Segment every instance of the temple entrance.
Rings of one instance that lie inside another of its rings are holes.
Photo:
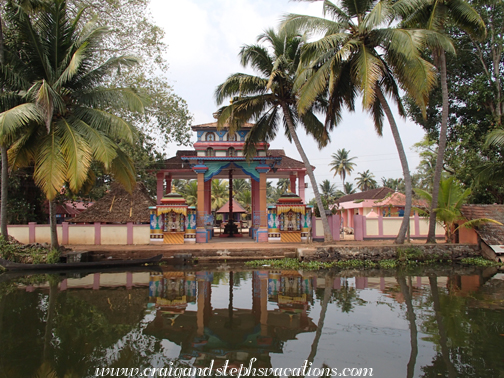
[[[249,238],[257,242],[266,242],[280,234],[280,230],[274,235],[270,235],[270,228],[268,222],[269,212],[267,200],[267,179],[285,178],[290,180],[290,191],[297,194],[304,200],[306,170],[303,163],[286,156],[283,150],[269,149],[269,144],[261,141],[255,145],[257,155],[246,158],[243,151],[247,136],[254,125],[250,124],[242,125],[239,130],[230,131],[228,125],[218,128],[217,122],[205,124],[191,126],[197,134],[197,140],[194,144],[194,150],[177,151],[177,155],[164,161],[165,166],[157,171],[157,184],[158,208],[165,193],[170,193],[173,179],[189,180],[196,185],[197,193],[193,191],[187,204],[186,230],[184,237],[184,242],[207,243],[214,239],[221,241],[240,239],[245,240]],[[212,191],[212,180],[229,180],[229,189],[227,195],[227,208],[223,202],[216,208]],[[239,205],[236,197],[243,194],[243,190],[237,188],[238,180],[249,182],[249,205],[244,205],[243,199]],[[159,219],[157,208],[153,210],[157,218],[150,221],[155,235],[157,225],[164,219]]]

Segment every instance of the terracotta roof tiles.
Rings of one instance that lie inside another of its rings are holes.
[[[461,211],[462,215],[469,220],[481,218],[487,218],[496,220],[504,224],[504,205],[498,205],[495,204],[491,205],[466,205],[462,206]],[[504,226],[493,223],[486,223],[479,226],[475,230],[484,242],[489,245],[500,245],[504,244]]]
[[[335,203],[340,203],[358,200],[380,200],[384,199],[387,195],[392,194],[396,191],[387,187],[381,187],[383,188],[372,189],[365,191],[344,196],[339,198]]]

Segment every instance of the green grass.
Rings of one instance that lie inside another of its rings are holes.
[[[461,263],[465,265],[470,265],[483,267],[496,266],[503,266],[504,264],[504,263],[500,263],[495,261],[484,259],[486,258],[480,257],[468,257],[470,258],[465,258],[461,259]]]
[[[255,268],[262,267],[298,270],[296,269],[314,270],[334,268],[347,269],[387,269],[406,268],[406,269],[423,266],[453,264],[449,254],[432,256],[424,254],[421,250],[413,248],[408,248],[398,251],[397,259],[386,259],[376,262],[356,259],[352,260],[342,260],[329,262],[311,261],[300,261],[294,258],[289,258],[278,260],[256,260],[245,262],[246,266]],[[485,266],[499,266],[504,264],[495,262],[479,257],[471,258],[462,259],[461,263],[466,265]]]

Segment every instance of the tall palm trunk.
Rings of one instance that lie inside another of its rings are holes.
[[[448,98],[447,77],[446,58],[444,50],[441,49],[437,51],[436,56],[440,72],[441,87],[442,93],[442,110],[441,125],[439,135],[439,143],[435,169],[434,175],[432,195],[429,223],[429,228],[427,238],[427,243],[436,243],[435,235],[436,221],[436,212],[435,210],[438,206],[438,201],[439,189],[447,140],[447,129],[449,105]]]
[[[294,125],[292,118],[291,118],[288,106],[286,103],[282,103],[282,107],[284,115],[290,134],[299,153],[302,159],[310,179],[313,190],[318,208],[319,208],[324,230],[324,242],[333,242],[332,234],[330,229],[325,211],[319,191],[317,183],[314,175],[313,170],[307,157],[299,141]]]
[[[399,244],[404,244],[407,231],[409,224],[411,208],[412,208],[412,183],[407,160],[397,126],[390,108],[380,88],[377,88],[377,95],[387,117],[394,139],[399,156],[404,176],[406,201],[404,215],[398,234],[394,243]]]
[[[0,212],[0,221],[1,225],[0,231],[2,236],[7,240],[8,236],[7,221],[7,214],[8,192],[8,164],[7,147],[3,146],[0,146],[1,154],[1,187],[0,191],[1,195]]]
[[[415,366],[418,353],[418,332],[416,324],[416,318],[412,302],[412,297],[409,286],[407,285],[405,277],[401,276],[396,278],[400,286],[402,294],[403,294],[407,308],[407,317],[409,322],[410,334],[410,341],[411,347],[410,358],[407,367],[407,378],[412,378],[414,375]]]
[[[7,214],[8,192],[8,166],[7,147],[3,144],[0,146],[2,163],[1,168],[1,184],[0,193],[1,197],[0,208],[0,233],[6,240],[8,236],[7,221]],[[0,65],[4,65],[4,42],[2,24],[2,19],[0,16]]]
[[[332,281],[330,276],[326,274],[325,281],[324,296],[321,305],[321,309],[320,316],[318,322],[315,336],[311,346],[310,353],[306,361],[308,361],[308,366],[313,362],[316,355],[324,324],[328,305],[332,292]]]
[[[57,231],[56,212],[55,214],[56,206],[54,200],[50,200],[49,203],[50,226],[51,242],[51,249],[58,249],[59,247],[58,239],[57,235]]]
[[[441,307],[437,283],[437,276],[433,275],[429,276],[429,280],[431,291],[436,320],[437,325],[440,339],[439,339],[441,350],[442,357],[447,369],[449,378],[454,378],[458,376],[458,372],[453,364],[450,359],[449,349],[447,343],[447,336],[445,328],[443,322],[443,317],[441,313]]]

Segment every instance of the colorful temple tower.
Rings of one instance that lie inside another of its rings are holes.
[[[266,192],[266,179],[286,178],[290,179],[290,189],[292,193],[297,193],[300,199],[304,202],[305,190],[305,178],[306,170],[303,163],[284,155],[284,150],[271,150],[266,142],[256,143],[256,155],[248,159],[244,156],[243,150],[247,136],[254,124],[246,124],[234,133],[230,132],[227,124],[221,129],[217,129],[217,122],[192,126],[197,138],[193,150],[177,151],[176,156],[166,160],[163,167],[157,171],[157,190],[158,206],[151,212],[158,217],[163,206],[170,206],[162,201],[164,193],[171,193],[172,179],[196,179],[198,188],[197,195],[197,205],[194,211],[195,223],[194,240],[198,243],[207,243],[212,237],[213,226],[214,222],[211,205],[211,179],[227,179],[231,181],[236,178],[250,179],[252,199],[252,222],[250,228],[250,235],[256,242],[268,242],[268,216]],[[161,238],[157,236],[150,241],[162,240],[166,243],[180,242],[181,237]],[[191,211],[187,208],[187,219],[192,215]],[[159,235],[160,231],[154,231],[152,235]],[[187,227],[184,232],[187,243]]]

